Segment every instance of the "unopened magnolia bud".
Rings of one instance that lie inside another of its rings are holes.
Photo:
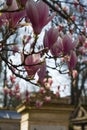
[[[37,100],[35,105],[36,105],[37,108],[40,108],[43,104],[43,102],[38,100]]]
[[[74,79],[76,78],[78,74],[77,70],[73,70],[72,75]]]
[[[42,86],[39,91],[42,95],[43,94],[45,93],[45,90]]]
[[[49,90],[50,90],[51,85],[49,83],[45,83],[45,88]]]
[[[48,78],[48,82],[51,86],[53,82],[52,78]]]
[[[57,96],[55,97],[60,97],[60,94],[58,90],[55,95]]]

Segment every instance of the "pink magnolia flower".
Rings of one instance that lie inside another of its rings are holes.
[[[75,52],[73,51],[72,50],[70,57],[70,59],[68,65],[68,66],[71,71],[74,67],[75,68],[77,61],[77,57]]]
[[[25,66],[24,66],[26,70],[29,77],[30,77],[34,76],[37,71],[40,67],[41,66],[40,63],[41,62],[40,59],[40,54],[34,54],[27,56],[25,60]]]
[[[81,55],[84,55],[86,52],[86,48],[84,46],[80,46],[82,47],[79,47],[78,51],[79,51]]]
[[[16,93],[16,95],[15,95],[17,100],[20,100],[21,98],[21,94],[20,93]]]
[[[14,54],[19,51],[19,49],[17,45],[14,45],[12,48],[13,54]]]
[[[43,81],[44,84],[47,83],[51,86],[53,82],[52,77],[48,76],[47,78],[45,77]]]
[[[62,39],[58,38],[58,39],[50,50],[52,55],[57,57],[61,55],[62,53],[63,47],[62,43]]]
[[[85,41],[83,45],[85,48],[86,50],[87,48],[87,41]]]
[[[66,35],[65,35],[62,42],[63,46],[63,53],[66,54],[70,53],[70,51],[74,49],[75,45],[75,42],[74,44],[70,36]]]
[[[54,44],[57,40],[58,36],[59,32],[58,34],[58,29],[56,28],[51,28],[47,31],[45,31],[44,39],[43,40],[45,49],[47,47],[49,49],[51,49]]]
[[[40,87],[39,93],[40,92],[42,94],[44,94],[46,92],[44,87]]]
[[[17,12],[11,13],[13,12],[7,13],[3,13],[0,17],[0,26],[4,25],[6,25],[4,24],[9,25],[9,27],[14,28],[18,25],[19,20],[25,16],[26,15],[24,10],[22,11]]]
[[[50,102],[51,100],[51,96],[45,96],[44,100],[46,101],[44,102]]]
[[[45,85],[46,90],[50,90],[51,88],[51,87],[50,83],[47,82],[43,85]]]
[[[9,90],[9,96],[12,97],[14,95],[12,90],[10,88]]]
[[[60,97],[60,92],[58,90],[55,94],[56,97]]]
[[[16,0],[7,0],[7,4],[9,4],[11,5],[8,5],[8,9],[6,10],[11,11],[19,9],[18,8],[18,6]]]
[[[40,1],[36,2],[32,0],[28,0],[26,3],[26,11],[27,15],[31,22],[35,33],[38,34],[40,33],[43,27],[47,24],[48,24],[49,20],[50,22],[54,16],[54,14],[51,16],[49,16],[49,8],[44,2]]]
[[[73,78],[75,79],[78,75],[78,74],[77,70],[73,70],[72,73]]]
[[[0,14],[0,28],[3,24],[4,26],[4,22],[5,24],[7,20],[5,20],[4,14]],[[3,20],[4,20],[4,21],[3,22]]]
[[[46,75],[46,63],[44,62],[41,66],[38,72],[37,72],[39,79],[38,77],[38,82],[42,84],[43,84],[43,81]]]
[[[20,89],[19,84],[17,84],[15,85],[15,89],[18,93],[19,91],[19,87]]]
[[[70,51],[74,49],[75,45],[75,44],[70,37],[71,36],[66,35],[62,38],[64,39],[58,38],[57,40],[53,45],[51,49],[50,50],[52,55],[57,57],[61,55],[62,54],[66,55],[70,53]]]
[[[84,35],[79,35],[78,38],[80,44],[83,44],[84,43],[86,39]]]
[[[13,75],[11,75],[10,78],[11,83],[15,83],[16,79],[17,78]]]
[[[36,107],[39,108],[43,105],[43,102],[39,100],[37,100],[35,104]]]
[[[76,16],[72,15],[71,18],[75,23],[76,20]]]

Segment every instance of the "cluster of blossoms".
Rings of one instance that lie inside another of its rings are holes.
[[[82,54],[85,54],[84,49],[86,52],[87,44],[87,43],[83,36],[79,36],[79,41],[76,40],[72,38],[72,35],[68,34],[61,33],[61,29],[57,27],[51,27],[47,30],[45,30],[42,42],[43,42],[42,48],[40,45],[37,49],[38,44],[37,43],[41,33],[44,27],[55,17],[55,12],[51,15],[49,15],[49,9],[48,5],[41,1],[36,2],[32,0],[18,0],[20,1],[12,0],[6,0],[6,5],[5,9],[7,12],[2,13],[0,16],[0,27],[4,26],[9,28],[9,31],[11,31],[9,36],[15,32],[15,30],[25,26],[30,26],[32,27],[33,35],[33,41],[31,36],[29,35],[25,35],[22,40],[22,45],[23,47],[21,51],[17,46],[13,46],[13,48],[11,48],[13,52],[13,54],[18,53],[20,53],[21,64],[17,66],[13,64],[13,63],[9,61],[8,66],[16,76],[17,75],[16,70],[16,68],[18,72],[19,66],[25,67],[23,68],[27,73],[26,79],[30,81],[35,80],[35,76],[36,74],[38,78],[35,84],[39,85],[40,86],[39,93],[43,95],[44,95],[44,101],[49,101],[51,100],[51,96],[46,96],[47,92],[50,91],[53,82],[51,78],[49,78],[48,69],[47,71],[46,57],[52,58],[56,61],[58,57],[62,63],[62,64],[66,64],[68,67],[68,72],[71,71],[74,79],[77,75],[78,75],[76,71],[77,70],[73,70],[75,67],[77,63],[77,57],[78,53]],[[10,95],[14,94],[18,95],[19,94],[19,90],[18,86],[16,86],[14,91],[16,91],[17,92],[12,92],[8,91]],[[5,48],[5,45],[3,43],[0,47],[0,56]],[[25,95],[26,95],[26,100],[28,101],[30,97],[30,93],[27,91]],[[83,47],[79,47],[78,43],[83,42],[84,39],[84,43]],[[42,103],[42,102],[37,101],[36,104],[37,107],[43,104]],[[25,48],[26,48],[29,44],[30,48],[27,52]],[[21,77],[24,79],[23,74],[22,77],[19,73],[19,77]],[[78,52],[76,55],[76,52],[75,52],[78,47]],[[14,82],[14,78],[12,78],[12,83]],[[7,93],[7,90],[5,88],[5,93]],[[74,4],[77,6],[78,2]],[[75,20],[74,17],[71,19]],[[56,94],[59,96],[59,93]],[[24,22],[20,21],[24,20]],[[11,65],[12,67],[9,66]]]

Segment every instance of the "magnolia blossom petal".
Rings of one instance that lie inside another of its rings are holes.
[[[24,66],[26,71],[27,71],[28,76],[31,77],[35,75],[37,71],[40,67],[41,66],[40,63],[41,62],[40,59],[40,54],[35,54],[27,56],[27,58],[25,60],[25,66]]]
[[[57,57],[61,55],[62,53],[63,46],[62,45],[62,41],[59,37],[58,39],[51,49],[50,50],[52,55]]]
[[[65,35],[63,39],[63,50],[64,54],[68,54],[74,47],[74,45],[70,36],[66,35]]]
[[[38,1],[37,8],[39,16],[40,27],[41,25],[43,27],[46,20],[49,14],[49,8],[44,2],[40,1],[39,3]]]
[[[47,24],[48,24],[49,21],[52,20],[53,16],[54,18],[54,14],[51,16],[49,16],[49,7],[46,5],[48,4],[46,4],[42,1],[34,2],[36,1],[30,0],[26,2],[26,11],[27,15],[30,20],[32,24],[32,26],[34,30],[35,33],[38,34],[41,32],[43,27]]]
[[[75,67],[77,63],[77,57],[75,52],[73,51],[72,51],[70,56],[70,60],[68,64],[69,69],[72,70],[74,67],[75,69]]]
[[[7,21],[4,13],[2,14],[0,14],[0,28],[5,22],[6,24],[6,20]]]
[[[18,6],[16,0],[12,0],[12,2],[11,6],[8,7],[9,12],[10,11],[17,10],[18,8]]]
[[[59,32],[58,34],[58,29],[54,28],[50,28],[49,30],[45,32],[44,39],[43,40],[45,49],[47,47],[49,49],[51,49],[53,45],[57,40],[58,36]]]
[[[49,23],[54,17],[56,15],[55,11],[51,16],[48,17],[46,22],[45,25]]]
[[[43,84],[44,79],[46,75],[46,62],[44,62],[40,68],[40,69],[37,74],[38,74],[39,79],[38,80],[39,83]]]
[[[27,15],[29,18],[31,22],[33,27],[36,27],[37,26],[39,22],[39,18],[37,9],[36,4],[33,0],[29,0],[31,1],[27,1],[26,4],[26,11]]]

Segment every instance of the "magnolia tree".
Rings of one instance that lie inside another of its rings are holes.
[[[4,78],[4,84],[5,102],[8,96],[12,102],[12,99],[22,101],[22,96],[20,92],[21,87],[17,81],[16,83],[16,76],[28,82],[33,86],[33,85],[37,87],[39,91],[31,93],[29,90],[26,90],[25,95],[25,100],[28,104],[34,101],[36,106],[39,107],[45,102],[49,102],[54,98],[58,98],[60,95],[60,87],[59,85],[56,93],[52,93],[51,89],[53,82],[52,77],[49,73],[49,68],[57,71],[62,74],[68,74],[71,78],[71,92],[74,98],[76,94],[77,94],[75,90],[77,89],[77,82],[76,78],[80,76],[81,78],[81,73],[79,76],[78,72],[83,72],[86,68],[86,53],[87,43],[86,39],[87,25],[87,21],[85,16],[86,12],[86,6],[78,1],[74,1],[70,2],[62,1],[41,0],[37,1],[29,0],[7,0],[1,5],[0,16],[0,35],[1,33],[0,42],[0,60],[1,60],[0,64],[1,66],[5,65],[4,70],[5,75]],[[9,69],[11,71],[11,75],[7,79],[7,73]],[[47,24],[52,22],[52,27]],[[84,19],[80,23],[79,18],[81,16],[80,20]],[[71,7],[77,11],[72,11]],[[50,61],[54,61],[53,66]],[[47,65],[47,59],[50,62]],[[72,98],[72,102],[76,100]],[[86,80],[86,74],[85,76],[85,82]],[[46,25],[48,25],[47,27],[46,29]],[[43,34],[42,36],[42,32],[44,32]],[[2,68],[1,71],[2,73]]]
[[[87,101],[87,89],[86,84],[87,80],[86,75],[87,71],[86,69],[87,65],[87,61],[86,57],[87,51],[86,47],[87,43],[87,10],[87,2],[83,0],[81,1],[72,0],[70,1],[54,1],[50,3],[50,2],[46,0],[45,2],[54,10],[56,11],[58,15],[53,20],[53,25],[57,25],[59,28],[65,35],[66,33],[66,32],[72,35],[73,38],[76,39],[76,46],[75,51],[78,58],[77,64],[71,74],[71,103],[74,104],[78,104],[79,101],[83,100],[85,104]],[[59,8],[56,8],[57,7]],[[85,98],[82,98],[83,97]]]

